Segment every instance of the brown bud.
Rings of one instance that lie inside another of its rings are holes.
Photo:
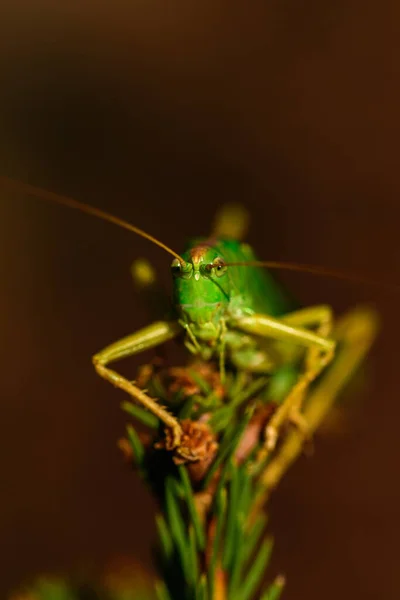
[[[218,448],[218,444],[215,435],[207,424],[202,422],[186,419],[181,422],[182,431],[181,444],[177,447],[173,448],[173,438],[171,430],[167,429],[165,440],[157,444],[156,447],[172,451],[175,464],[188,464],[189,475],[193,481],[200,481],[204,476],[214,458]]]

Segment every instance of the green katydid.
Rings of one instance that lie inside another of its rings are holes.
[[[145,392],[109,366],[113,362],[159,345],[183,334],[186,347],[206,360],[218,356],[222,377],[227,362],[240,369],[269,374],[271,378],[278,377],[289,366],[295,366],[298,374],[294,384],[292,379],[284,398],[268,424],[265,434],[267,454],[274,448],[280,428],[286,420],[291,419],[306,428],[301,411],[306,393],[311,383],[320,375],[333,359],[337,343],[335,339],[333,316],[330,306],[322,305],[293,310],[282,288],[270,274],[267,268],[284,268],[338,276],[334,272],[307,266],[257,261],[252,248],[241,240],[243,231],[241,215],[226,212],[221,214],[210,237],[193,239],[182,254],[177,253],[144,231],[96,208],[63,196],[0,176],[0,185],[6,188],[38,197],[88,213],[123,227],[151,241],[173,256],[172,266],[174,318],[157,321],[108,346],[93,356],[94,367],[99,375],[128,394],[137,402],[157,416],[172,433],[172,448],[184,459],[189,457],[181,443],[182,429],[178,419]],[[355,310],[346,329],[356,332],[353,336],[343,336],[350,347],[350,359],[337,370],[337,387],[348,378],[357,363],[355,357],[363,355],[372,342],[376,328],[376,315],[372,310]]]

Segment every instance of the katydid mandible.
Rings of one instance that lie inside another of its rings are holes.
[[[118,225],[148,239],[173,256],[172,269],[174,318],[157,321],[108,346],[93,356],[93,364],[99,375],[128,394],[137,402],[157,416],[172,433],[171,449],[189,461],[189,457],[181,443],[182,430],[178,419],[145,392],[109,366],[116,361],[155,347],[181,335],[188,350],[206,360],[215,358],[219,360],[221,376],[224,377],[226,364],[250,372],[268,374],[271,378],[276,377],[289,365],[302,365],[296,381],[287,389],[285,396],[269,423],[265,433],[265,453],[273,450],[281,427],[290,418],[306,430],[307,426],[302,417],[301,410],[309,386],[324,370],[334,358],[336,343],[332,336],[333,316],[331,306],[325,305],[295,309],[280,286],[265,267],[291,268],[295,270],[328,273],[322,269],[282,263],[259,263],[250,245],[242,242],[244,213],[222,212],[210,236],[192,239],[182,254],[177,253],[141,229],[91,206],[63,196],[0,176],[0,185],[5,188],[42,198],[83,211]],[[345,367],[341,377],[346,380],[348,374]]]

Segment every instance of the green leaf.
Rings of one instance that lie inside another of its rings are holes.
[[[173,541],[169,530],[168,529],[164,516],[161,514],[156,514],[156,524],[164,558],[168,561],[171,559],[173,552]]]
[[[176,495],[176,488],[174,480],[170,475],[166,480],[166,489],[165,493],[166,511],[172,536],[176,544],[180,558],[183,572],[188,583],[193,583],[189,566],[188,555],[190,549],[187,540],[187,534],[185,524],[182,518]]]
[[[196,398],[197,397],[193,396],[187,400],[183,405],[178,414],[179,419],[182,420],[187,418],[191,415],[194,403],[195,403]]]
[[[154,375],[151,380],[151,387],[154,394],[157,398],[165,398],[168,396],[164,387],[158,375]]]
[[[155,415],[136,405],[129,401],[121,402],[121,408],[126,412],[141,422],[145,425],[153,429],[158,429],[160,424],[160,420]]]
[[[216,567],[220,552],[220,546],[225,519],[226,507],[227,500],[226,497],[226,491],[222,489],[216,492],[216,496],[215,503],[216,507],[215,516],[216,522],[215,533],[213,542],[211,559],[208,573],[209,591],[210,598],[214,598],[215,575]]]
[[[230,387],[229,391],[229,395],[230,401],[233,401],[236,396],[242,391],[245,386],[247,382],[249,377],[247,372],[243,371],[239,371],[233,381]]]
[[[230,446],[234,437],[235,427],[236,429],[237,425],[233,423],[230,427],[228,427],[222,440],[219,447],[217,456],[209,470],[203,482],[203,489],[206,489],[211,481],[216,472],[225,459],[229,452]]]
[[[219,467],[224,461],[229,461],[230,457],[235,451],[253,413],[253,410],[247,410],[239,425],[235,424],[228,428],[226,432],[218,453],[217,457],[208,472],[203,483],[203,488],[206,489],[212,478]]]
[[[264,387],[265,387],[269,379],[268,377],[260,377],[256,379],[233,398],[230,404],[236,407],[238,406],[254,395],[258,393]]]
[[[209,598],[207,582],[207,578],[205,574],[203,574],[200,579],[198,591],[198,599],[201,600],[208,600]]]
[[[247,548],[247,523],[252,501],[252,492],[251,479],[246,469],[242,467],[236,469],[237,471],[237,485],[239,491],[235,503],[235,514],[232,516],[235,522],[234,527],[232,525],[231,536],[228,543],[230,550],[229,559],[226,563],[226,567],[230,573],[230,590],[236,590],[244,567],[244,560],[243,556]]]
[[[160,580],[156,582],[155,587],[158,600],[172,600],[172,599],[164,582]]]
[[[234,417],[238,407],[252,396],[256,394],[264,388],[268,381],[268,377],[260,377],[252,382],[249,386],[244,388],[240,387],[238,393],[235,393],[229,403],[218,410],[214,411],[210,421],[213,428],[217,432],[225,428]]]
[[[240,493],[238,505],[238,510],[241,514],[243,519],[243,525],[250,511],[250,508],[253,502],[254,495],[253,491],[252,478],[247,468],[241,466],[238,470],[239,480]]]
[[[272,584],[268,588],[264,594],[262,595],[261,600],[279,600],[285,585],[285,580],[283,576],[278,576]]]
[[[34,589],[33,594],[42,600],[74,600],[74,596],[70,587],[64,582],[60,580],[53,580],[40,579]]]
[[[269,537],[262,545],[238,593],[235,597],[238,600],[251,600],[252,596],[259,585],[260,584],[271,555],[273,545],[273,541]]]
[[[195,382],[199,387],[202,393],[207,396],[212,392],[212,388],[210,385],[196,370],[192,369],[188,369],[188,371],[190,375]]]
[[[218,432],[222,430],[234,419],[235,415],[235,407],[230,405],[226,405],[221,408],[213,412],[213,414],[210,420],[211,425],[214,431]]]
[[[214,503],[213,501],[214,510],[218,509],[217,499],[222,491],[226,485],[228,480],[231,476],[232,462],[231,460],[227,460],[224,465],[222,469],[214,495]],[[226,494],[226,489],[225,492]]]
[[[224,543],[224,553],[223,564],[225,569],[228,569],[231,562],[235,546],[236,536],[238,497],[240,493],[239,482],[239,471],[232,463],[231,470],[231,480],[229,488],[228,505],[226,531]]]
[[[242,554],[242,560],[245,564],[251,557],[261,538],[261,537],[265,530],[267,519],[266,515],[262,514],[257,518],[254,524],[246,538],[246,543],[244,547]]]
[[[191,568],[193,584],[193,589],[197,599],[198,588],[197,584],[199,575],[198,552],[196,541],[196,537],[193,526],[189,526],[189,545],[190,549],[189,554],[190,568]]]
[[[206,542],[204,531],[200,521],[198,513],[195,504],[193,492],[190,480],[185,466],[181,465],[178,467],[184,491],[184,496],[186,500],[188,507],[189,512],[194,528],[196,535],[198,545],[200,550],[204,550]]]
[[[129,425],[128,424],[127,429],[128,439],[130,443],[134,456],[136,463],[138,467],[142,467],[144,462],[145,453],[145,449],[136,432],[133,426]]]

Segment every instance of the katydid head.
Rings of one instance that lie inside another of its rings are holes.
[[[185,323],[201,326],[209,324],[215,327],[229,304],[229,280],[227,276],[227,268],[224,260],[212,246],[207,244],[202,244],[190,249],[182,255],[183,262],[174,258],[171,267],[174,289],[174,302],[179,315]]]

